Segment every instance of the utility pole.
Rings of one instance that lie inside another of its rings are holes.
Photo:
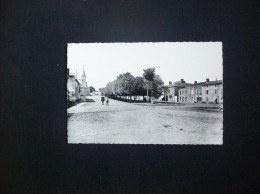
[[[148,101],[148,83],[147,85],[147,103]]]

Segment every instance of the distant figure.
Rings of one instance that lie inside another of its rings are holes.
[[[223,99],[221,98],[219,111],[223,111]]]
[[[109,105],[109,98],[107,97],[106,101],[106,105]]]
[[[104,105],[105,97],[103,96],[101,97],[102,105]]]

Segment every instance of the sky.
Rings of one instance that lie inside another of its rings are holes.
[[[160,42],[158,43],[69,43],[67,49],[67,66],[72,74],[77,72],[77,78],[80,79],[84,68],[85,69],[86,79],[88,86],[92,86],[96,89],[105,87],[108,82],[115,80],[118,75],[124,73],[129,72],[134,76],[142,76],[143,70],[150,67],[154,67],[157,74],[160,75],[165,84],[168,85],[170,81],[174,82],[183,79],[188,83],[193,83],[194,81],[201,82],[205,81],[207,77],[211,80],[222,80],[223,71],[222,60],[222,42]]]

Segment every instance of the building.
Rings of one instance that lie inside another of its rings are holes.
[[[184,88],[181,88],[179,91],[179,98],[178,102],[191,102],[191,90],[192,86],[188,86]]]
[[[75,102],[79,100],[80,100],[80,84],[75,75],[71,75],[69,72],[69,69],[67,69],[67,100],[71,102]]]
[[[197,81],[195,81],[193,85],[192,83],[191,90],[191,95],[190,102],[195,103],[203,102],[202,101],[202,84],[203,86],[204,82],[197,83]]]
[[[189,85],[186,87],[179,90],[179,102],[183,102],[194,103],[202,102],[202,87],[205,82],[196,83],[198,82],[196,80],[194,83]]]
[[[80,96],[81,100],[85,100],[86,96],[89,96],[90,95],[90,91],[87,85],[85,71],[83,67],[83,73],[81,77],[80,93]]]
[[[197,81],[194,82],[194,84],[187,85],[187,86],[180,89],[179,90],[179,95],[178,102],[189,103],[197,103],[201,102],[206,103],[223,103],[223,89],[222,82],[221,80],[211,81],[210,82],[208,78],[207,77],[206,82],[203,82],[197,83]]]
[[[223,89],[222,80],[211,81],[210,82],[208,78],[206,81],[207,82],[202,85],[202,101],[206,103],[222,103],[223,101]]]
[[[166,98],[166,102],[167,101],[179,102],[180,100],[179,96],[180,94],[179,90],[188,86],[192,84],[190,84],[185,82],[184,79],[179,80],[181,81],[177,81],[172,84],[172,82],[169,82],[169,85],[165,86],[169,89],[168,90],[167,94],[165,94]]]

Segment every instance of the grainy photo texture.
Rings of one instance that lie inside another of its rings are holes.
[[[69,43],[67,51],[67,124],[68,143],[105,144],[212,144],[223,145],[223,89],[222,42],[161,42],[159,43]]]

